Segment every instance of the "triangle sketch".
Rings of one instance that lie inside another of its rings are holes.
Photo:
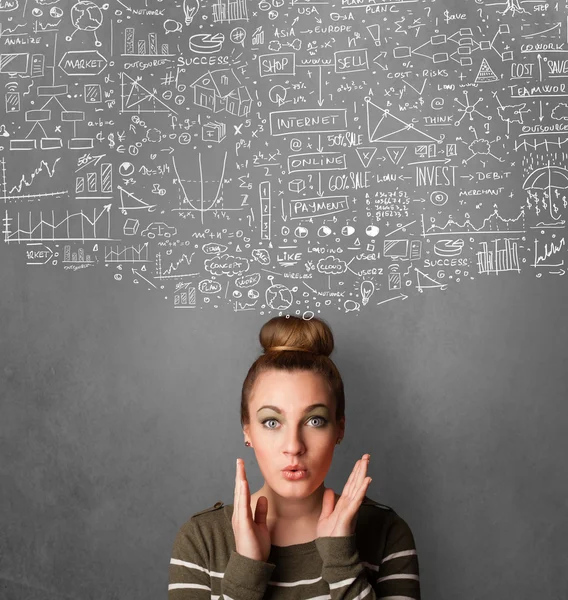
[[[390,146],[386,148],[387,153],[393,164],[398,165],[408,146]]]
[[[355,149],[358,156],[364,168],[368,168],[369,165],[377,150],[377,147],[360,147]]]
[[[422,293],[424,289],[432,289],[430,288],[445,290],[449,284],[443,284],[437,281],[431,277],[414,267],[417,277],[417,287],[419,292]],[[421,283],[422,280],[425,283]],[[430,285],[427,284],[429,281]]]
[[[135,80],[123,71],[121,74],[121,88],[122,112],[146,113],[169,112],[179,114],[175,110],[169,107],[153,93],[144,88],[139,82]],[[126,88],[130,86],[127,94]],[[157,105],[164,107],[162,108],[157,108]],[[125,82],[126,77],[129,81]]]
[[[116,186],[120,191],[120,198],[121,202],[120,209],[122,214],[126,215],[128,210],[148,210],[148,212],[153,212],[156,208],[157,205],[151,205],[137,198],[130,192],[126,190],[119,185]],[[126,203],[124,202],[126,197]]]
[[[419,130],[411,123],[407,123],[393,114],[387,109],[383,109],[366,98],[367,108],[368,138],[371,143],[376,142],[398,143],[402,144],[411,143],[415,143],[434,142],[441,143],[443,138],[437,139]]]
[[[499,79],[494,72],[485,58],[483,58],[481,65],[475,80],[475,83],[484,83],[489,82],[498,81]]]

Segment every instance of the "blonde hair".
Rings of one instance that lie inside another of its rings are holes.
[[[329,357],[334,348],[334,339],[330,327],[324,320],[315,317],[309,320],[290,315],[272,318],[262,326],[259,336],[260,343],[264,349],[264,353],[257,358],[250,368],[244,381],[241,396],[241,427],[250,423],[249,402],[255,382],[260,373],[273,369],[287,371],[307,370],[322,375],[336,404],[336,422],[344,416],[345,402],[343,381],[337,367]]]

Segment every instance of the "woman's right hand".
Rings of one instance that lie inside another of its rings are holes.
[[[255,515],[253,520],[250,502],[250,493],[243,460],[237,459],[234,501],[234,507],[232,519],[232,526],[236,543],[236,551],[240,554],[251,559],[266,562],[269,556],[271,547],[270,534],[267,525],[268,499],[264,496],[260,496],[255,507]]]

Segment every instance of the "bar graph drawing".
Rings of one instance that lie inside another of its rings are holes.
[[[514,240],[519,238],[501,238],[491,241],[494,245],[494,249],[490,248],[489,243],[485,242],[481,242],[482,250],[477,253],[479,274],[498,274],[503,272],[512,271],[520,272],[520,268],[518,254],[518,245]],[[499,247],[502,240],[504,243]]]
[[[178,282],[174,291],[174,308],[196,308],[196,287],[189,283]]]
[[[136,30],[132,27],[125,28],[124,41],[124,56],[150,57],[157,56],[175,56],[169,53],[169,46],[166,42],[159,45],[158,40],[157,33],[153,32],[148,33],[147,38],[141,38],[136,41]]]
[[[80,247],[75,251],[69,243],[64,246],[63,263],[84,264],[93,264],[98,262],[96,255],[92,255],[87,253],[83,247]]]
[[[84,175],[77,175],[75,179],[75,187],[76,199],[94,199],[105,200],[112,199],[113,184],[112,171],[112,163],[102,163],[98,171],[93,168]]]
[[[247,11],[246,0],[218,0],[213,6],[213,12],[214,22],[229,22],[237,20],[248,20],[248,15]]]

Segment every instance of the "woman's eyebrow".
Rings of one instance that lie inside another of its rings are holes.
[[[279,408],[279,407],[272,405],[265,405],[258,409],[257,413],[264,409],[270,409],[280,414],[284,414],[286,413]],[[328,409],[328,405],[321,403],[317,403],[315,404],[309,405],[305,410],[304,412],[308,412],[314,409],[315,408],[322,407]]]

